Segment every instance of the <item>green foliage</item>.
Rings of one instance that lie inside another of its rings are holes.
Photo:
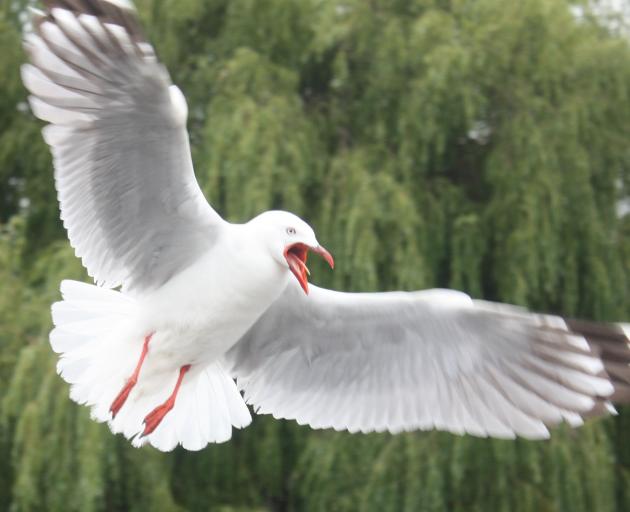
[[[138,0],[138,6],[152,42],[189,100],[191,142],[198,180],[210,201],[230,220],[240,221],[269,208],[288,208],[308,219],[337,260],[334,274],[314,261],[314,277],[322,284],[348,290],[403,289],[437,286],[460,288],[476,296],[597,319],[630,319],[630,217],[616,215],[617,200],[630,196],[630,49],[628,41],[610,32],[592,16],[575,19],[566,0],[346,0]],[[19,76],[21,18],[26,0],[0,5],[0,458],[0,509],[13,511],[124,510],[393,510],[618,511],[630,509],[630,414],[588,424],[577,432],[558,428],[548,443],[488,441],[433,432],[362,436],[311,430],[261,416],[228,444],[209,447],[202,452],[160,454],[150,448],[135,450],[68,400],[68,389],[55,374],[55,357],[47,343],[50,303],[58,299],[58,282],[64,278],[85,278],[58,220],[49,153],[39,135],[40,124],[29,114]]]

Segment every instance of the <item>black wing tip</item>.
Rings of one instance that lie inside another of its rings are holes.
[[[589,345],[592,351],[601,358],[606,373],[614,388],[614,393],[608,399],[613,402],[624,404],[630,403],[630,326],[623,324],[608,323],[571,319],[564,319],[568,329],[572,332],[583,337]]]
[[[603,340],[619,343],[630,343],[629,334],[623,324],[610,323],[590,321],[569,318],[565,318],[564,320],[568,328],[572,331],[583,336],[588,339]]]
[[[46,9],[50,11],[55,8],[60,8],[82,14],[88,14],[96,16],[103,16],[108,14],[113,10],[122,10],[135,12],[135,8],[130,1],[117,0],[43,0]]]
[[[45,12],[38,11],[33,20],[38,26],[45,21],[54,21],[53,9],[63,9],[72,12],[75,16],[84,15],[88,15],[96,17],[103,24],[112,24],[120,26],[124,28],[134,42],[146,42],[146,38],[143,32],[134,6],[131,2],[127,2],[110,0],[42,0],[46,10]]]

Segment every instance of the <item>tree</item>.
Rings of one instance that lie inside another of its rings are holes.
[[[591,16],[577,16],[565,0],[405,0],[267,0],[141,0],[137,3],[156,50],[189,100],[189,125],[197,177],[209,200],[231,220],[240,221],[271,207],[290,209],[308,219],[335,256],[338,268],[330,275],[314,262],[313,274],[322,284],[348,290],[455,287],[480,297],[526,305],[537,309],[606,320],[630,318],[630,218],[617,216],[616,205],[630,190],[630,48],[627,41]],[[630,506],[630,415],[590,423],[580,430],[556,429],[550,442],[494,441],[436,433],[354,435],[316,431],[261,416],[229,443],[193,453],[133,449],[69,401],[67,388],[55,374],[54,355],[48,346],[49,304],[58,298],[59,279],[86,277],[66,243],[55,203],[50,159],[19,83],[21,2],[10,2],[0,9],[0,223],[0,507],[15,510],[354,510],[627,510]]]

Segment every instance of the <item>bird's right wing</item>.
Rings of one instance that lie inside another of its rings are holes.
[[[258,411],[319,428],[346,429],[350,431],[397,431],[433,428],[482,436],[544,438],[548,436],[547,426],[564,421],[577,426],[585,416],[614,410],[609,400],[630,398],[630,353],[628,334],[621,326],[571,322],[558,317],[533,314],[521,308],[473,300],[465,294],[451,290],[429,290],[417,292],[343,293],[312,287],[307,297],[292,280],[286,291],[227,354],[227,360],[247,401]]]
[[[157,288],[212,247],[223,221],[205,200],[194,175],[186,127],[187,111],[186,101],[178,88],[172,84],[167,70],[157,60],[153,50],[141,32],[136,13],[131,4],[122,0],[45,0],[46,12],[35,11],[33,18],[34,31],[26,36],[25,47],[33,63],[22,66],[23,82],[31,93],[30,102],[35,115],[50,124],[44,128],[44,137],[53,152],[56,183],[62,218],[72,245],[96,283],[109,287],[122,285],[128,290],[146,290]]]

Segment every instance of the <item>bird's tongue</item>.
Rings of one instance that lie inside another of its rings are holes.
[[[320,245],[311,247],[302,243],[296,243],[286,247],[284,251],[284,255],[290,270],[295,276],[306,294],[309,292],[308,285],[308,278],[310,272],[306,265],[309,251],[312,251],[322,256],[332,269],[334,266],[334,261],[332,256],[325,248]]]
[[[308,247],[301,244],[297,244],[288,248],[285,252],[285,257],[290,269],[297,279],[304,291],[308,294],[308,276],[310,272],[306,264],[308,256]]]

